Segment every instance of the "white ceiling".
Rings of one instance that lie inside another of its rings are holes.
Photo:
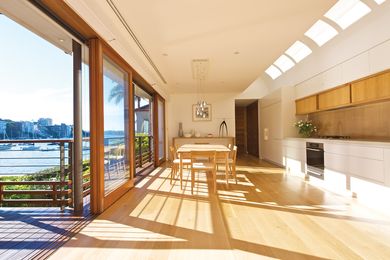
[[[312,25],[334,4],[336,0],[227,0],[147,0],[142,1],[134,0],[111,0],[119,11],[146,51],[166,81],[170,92],[194,92],[197,84],[192,76],[191,63],[192,59],[209,59],[208,77],[202,84],[202,92],[241,92],[247,87],[292,44],[298,39],[302,39],[305,31]],[[125,29],[106,0],[82,0],[84,7],[87,6],[106,27],[110,29],[116,41],[120,41],[122,47],[130,46],[127,41],[132,40],[130,35]],[[157,72],[154,77],[158,78]]]

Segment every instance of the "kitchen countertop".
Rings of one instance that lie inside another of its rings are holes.
[[[366,146],[374,146],[379,147],[390,148],[390,138],[366,139],[353,138],[349,139],[333,139],[317,138],[313,137],[309,138],[291,137],[288,137],[284,139],[287,140],[299,140],[307,142],[312,142],[331,143],[335,144],[340,143],[344,143],[344,144],[348,143]]]

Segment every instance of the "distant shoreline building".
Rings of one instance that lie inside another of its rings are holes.
[[[50,118],[39,118],[37,122],[31,121],[18,121],[6,120],[0,119],[0,139],[43,139],[54,138],[58,139],[65,138],[73,138],[73,126],[62,123],[58,125],[53,125],[53,120]],[[87,135],[89,133],[84,133]]]
[[[38,126],[52,126],[53,124],[53,120],[50,118],[39,118],[38,121]]]

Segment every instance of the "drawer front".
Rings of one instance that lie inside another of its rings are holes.
[[[383,148],[373,147],[367,147],[351,144],[324,144],[325,152],[330,153],[343,155],[347,155],[361,158],[365,158],[370,159],[379,160],[383,161],[384,157],[384,155]]]
[[[304,140],[283,140],[283,146],[293,147],[295,148],[306,149],[306,141]]]
[[[367,179],[384,184],[385,182],[384,161],[373,160],[361,158],[354,157],[350,157],[348,161],[348,168],[349,168],[348,172],[352,175],[358,176]]]
[[[344,155],[334,154],[325,152],[324,154],[324,158],[325,168],[328,169],[344,174],[348,172],[348,156]]]
[[[289,147],[285,146],[284,149],[284,156],[289,159],[292,159],[300,161],[303,163],[305,163],[306,159],[306,151],[303,149],[301,149],[293,147]]]

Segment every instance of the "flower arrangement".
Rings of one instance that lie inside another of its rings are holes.
[[[306,121],[300,120],[293,125],[298,128],[298,133],[304,137],[310,137],[312,133],[318,132],[317,131],[317,127],[310,121]]]

